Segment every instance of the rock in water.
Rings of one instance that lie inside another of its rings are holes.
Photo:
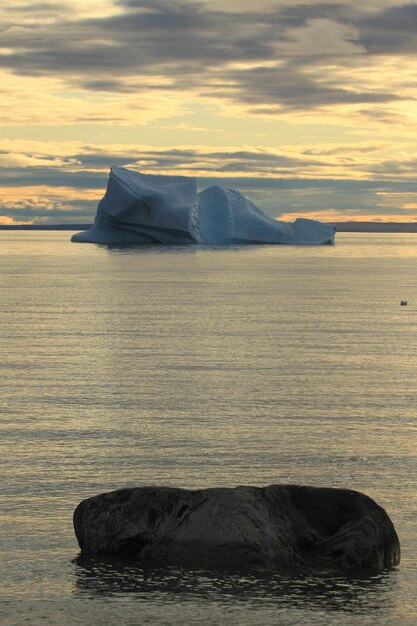
[[[293,224],[271,219],[238,191],[214,186],[197,194],[196,180],[190,177],[145,175],[119,167],[112,167],[110,174],[106,194],[99,203],[94,224],[91,229],[74,235],[71,241],[108,244],[133,244],[148,243],[222,245],[235,244],[330,244],[334,242],[335,227],[315,220],[297,219]]]
[[[263,488],[245,486],[233,488],[218,488],[191,490],[166,487],[145,487],[122,489],[90,498],[80,503],[74,514],[74,529],[82,552],[87,554],[114,553],[134,558],[141,564],[164,565],[180,565],[209,569],[236,569],[248,571],[277,571],[330,569],[345,570],[356,568],[385,568],[399,563],[400,557],[399,541],[392,523],[385,511],[366,495],[346,489],[320,488],[289,485],[273,485]]]

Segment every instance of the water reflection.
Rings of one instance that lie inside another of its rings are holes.
[[[191,245],[170,245],[135,243],[126,243],[124,244],[95,244],[97,248],[105,250],[111,253],[127,254],[138,253],[147,254],[152,253],[156,253],[160,254],[176,252],[186,252],[186,253],[195,251],[197,246]]]
[[[363,572],[350,575],[321,574],[317,575],[244,575],[236,573],[221,573],[173,567],[162,569],[145,569],[132,562],[108,558],[90,558],[79,556],[74,561],[77,593],[90,595],[94,597],[127,594],[133,594],[139,599],[157,602],[198,602],[213,601],[226,604],[237,601],[254,607],[260,604],[264,607],[286,608],[351,613],[388,612],[394,607],[398,572],[394,570],[380,573]]]
[[[391,233],[384,235],[373,233],[338,233],[334,245],[245,244],[219,245],[185,244],[145,244],[141,243],[123,244],[91,244],[81,247],[89,249],[104,250],[111,253],[124,254],[150,254],[163,255],[169,253],[196,254],[200,252],[211,253],[239,251],[245,253],[267,255],[280,258],[284,257],[307,258],[323,257],[328,258],[371,258],[390,257],[405,258],[417,256],[417,233],[405,234],[395,234]]]
[[[141,254],[147,254],[152,253],[157,254],[178,253],[195,254],[200,251],[210,252],[227,251],[225,252],[256,249],[260,245],[246,244],[220,245],[184,244],[161,244],[127,243],[125,244],[95,244],[99,248],[105,250],[111,253],[128,254],[136,253]],[[259,244],[263,247],[277,247],[267,244]]]

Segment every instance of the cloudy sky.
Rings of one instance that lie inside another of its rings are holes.
[[[213,183],[239,188],[270,215],[288,220],[301,215],[328,220],[378,220],[417,221],[417,3],[392,0],[345,1],[229,0],[7,0],[0,9],[0,79],[2,84],[0,159],[1,169],[0,224],[91,222],[98,201],[104,192],[109,168],[114,163],[147,173],[175,173],[196,176],[201,189]]]

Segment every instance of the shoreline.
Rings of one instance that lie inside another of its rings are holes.
[[[398,222],[336,222],[332,223],[337,227],[337,232],[379,233],[417,233],[417,222],[410,222],[406,223]],[[17,225],[0,225],[0,230],[11,230],[52,231],[58,230],[73,231],[81,231],[90,229],[93,224],[21,224]]]

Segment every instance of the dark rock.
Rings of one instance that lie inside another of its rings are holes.
[[[398,564],[400,559],[399,541],[391,520],[383,509],[367,496],[358,492],[344,489],[306,487],[290,485],[272,485],[264,488],[247,487],[202,489],[193,491],[167,487],[143,487],[118,490],[87,499],[80,503],[74,514],[74,529],[83,554],[115,553],[128,556],[143,564],[164,565],[181,565],[209,569],[229,569],[278,571],[330,569],[345,570],[356,568],[384,568]]]

